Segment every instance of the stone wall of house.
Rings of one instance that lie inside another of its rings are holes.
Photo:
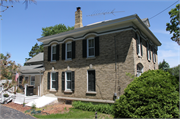
[[[154,69],[154,64],[147,61],[146,49],[147,48],[143,47],[143,56],[140,60],[136,53],[136,41],[134,38],[135,32],[131,30],[127,31],[122,31],[122,32],[105,35],[99,37],[99,41],[100,55],[93,59],[87,59],[82,57],[82,40],[76,40],[76,58],[71,61],[67,61],[61,60],[61,53],[62,44],[60,44],[60,55],[59,60],[54,63],[48,61],[48,47],[44,47],[44,58],[45,70],[43,78],[43,94],[53,93],[57,96],[71,97],[82,98],[99,99],[108,100],[113,100],[114,92],[119,96],[123,94],[124,90],[127,86],[132,80],[125,74],[127,73],[136,74],[136,67],[137,63],[142,62],[145,71],[149,69]],[[73,93],[65,93],[62,90],[62,84],[61,75],[63,71],[68,71],[68,66],[70,70],[75,72],[75,89]],[[54,71],[59,72],[59,77],[58,75],[59,81],[59,87],[57,91],[51,91],[47,89],[47,78],[48,72],[52,72],[52,67],[54,67]],[[96,76],[96,94],[87,94],[87,71],[94,68]],[[90,63],[93,66],[90,69]]]
[[[156,55],[156,62],[153,62],[153,55],[152,57],[153,53],[151,49],[151,60],[148,60],[147,57],[147,49],[146,45],[147,43],[146,39],[145,39],[141,37],[142,39],[142,45],[143,43],[142,47],[143,51],[143,55],[142,57],[138,57],[137,52],[136,41],[135,37],[135,33],[134,31],[134,36],[132,41],[133,43],[133,47],[134,51],[133,49],[134,53],[133,52],[134,56],[134,67],[135,71],[134,73],[136,76],[137,72],[137,64],[140,63],[143,65],[143,72],[150,70],[158,69],[158,57],[156,53],[155,57]]]

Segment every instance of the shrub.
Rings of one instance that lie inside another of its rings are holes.
[[[72,106],[77,109],[80,109],[86,111],[96,111],[108,114],[112,114],[113,112],[113,106],[108,104],[92,104],[91,102],[87,103],[86,103],[79,101],[73,101]]]
[[[145,72],[139,77],[135,78],[127,87],[124,91],[125,93],[117,100],[116,101],[113,108],[114,112],[114,117],[117,118],[178,118],[179,116],[179,91],[178,93],[179,87],[179,83],[176,78],[167,72],[165,72],[162,70],[150,70],[146,72]]]
[[[36,104],[34,102],[31,107],[31,109],[36,109]]]

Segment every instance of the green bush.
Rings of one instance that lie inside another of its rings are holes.
[[[117,100],[116,101],[113,108],[114,112],[114,117],[117,118],[178,118],[179,116],[179,87],[179,83],[177,79],[169,73],[162,70],[150,70],[146,72],[145,72],[139,77],[135,78],[127,87],[124,91],[125,93]]]
[[[72,104],[73,107],[77,109],[80,109],[86,111],[96,111],[108,114],[112,114],[113,112],[113,105],[105,104],[92,104],[91,102],[87,103],[86,103],[79,101],[74,101]]]

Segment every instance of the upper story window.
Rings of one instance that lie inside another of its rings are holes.
[[[142,55],[143,57],[143,50],[142,43],[143,45],[142,41],[142,38],[138,35],[140,34],[136,34],[136,39],[137,51],[137,55],[141,57]]]
[[[85,58],[99,56],[99,37],[93,37],[86,39],[82,40],[82,52],[83,58]]]
[[[72,41],[65,43],[62,44],[62,60],[70,60],[75,58],[75,51],[76,47],[75,49],[76,44],[75,46],[75,41],[70,42]]]
[[[147,41],[147,58],[150,62],[151,58],[151,46]]]
[[[153,62],[156,63],[156,51],[154,47],[153,50]]]
[[[48,61],[58,61],[59,59],[59,44],[55,44],[48,47]]]
[[[66,60],[71,59],[72,59],[72,43],[71,42],[67,42],[66,45]]]
[[[95,39],[94,38],[90,38],[88,39],[87,40],[87,57],[94,57],[95,55]]]
[[[56,45],[52,45],[51,48],[51,61],[56,61]]]

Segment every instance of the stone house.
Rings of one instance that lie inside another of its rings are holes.
[[[42,95],[42,91],[44,91],[40,89],[42,88],[41,83],[44,71],[44,63],[43,59],[44,53],[40,53],[38,54],[29,60],[25,62],[25,66],[20,67],[20,74],[18,79],[18,83],[19,87],[23,87],[22,84],[23,80],[27,81],[26,82],[25,84],[28,84],[28,86],[32,86],[34,87],[33,90],[33,94],[36,95]]]
[[[148,27],[150,26],[148,18],[141,20],[137,14],[113,20],[105,21],[100,22],[88,25],[83,27],[82,22],[82,12],[79,6],[75,14],[75,29],[70,31],[36,39],[44,44],[44,65],[45,69],[42,82],[43,88],[43,94],[53,94],[60,99],[65,100],[75,100],[90,101],[111,103],[115,102],[113,100],[117,98],[124,93],[124,90],[127,86],[132,80],[125,73],[130,73],[139,77],[143,71],[158,69],[158,58],[157,54],[158,48],[161,44],[160,42],[150,30]]]

